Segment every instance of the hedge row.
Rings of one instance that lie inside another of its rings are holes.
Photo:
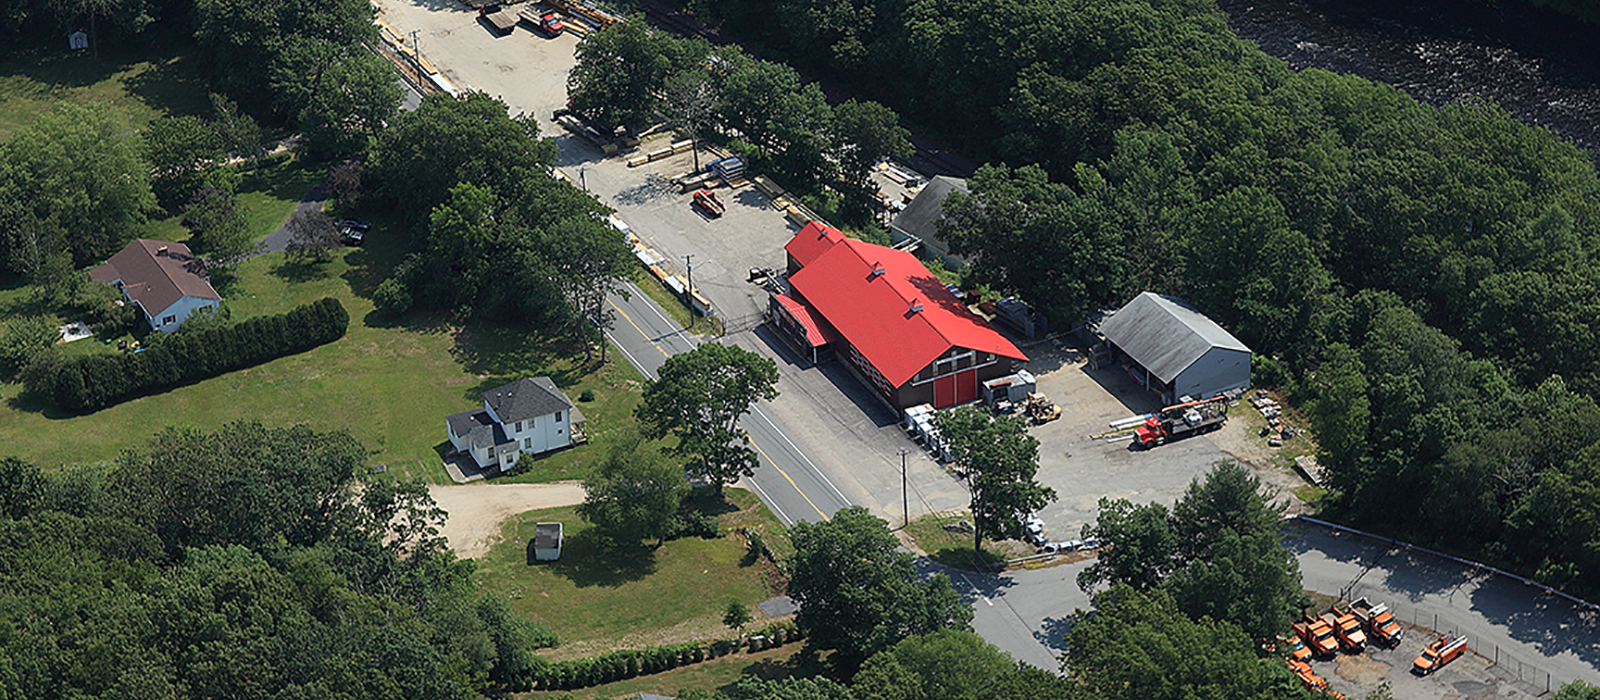
[[[550,661],[537,658],[511,690],[524,691],[536,688],[543,690],[571,690],[609,683],[641,675],[650,675],[705,660],[707,651],[698,643],[686,643],[636,650],[625,650],[607,653],[596,657],[564,661]]]
[[[617,651],[590,658],[564,661],[549,661],[535,656],[532,665],[507,689],[522,693],[535,688],[542,690],[572,690],[596,686],[642,675],[648,675],[736,652],[744,644],[739,640],[712,642],[709,648],[695,642],[636,650]],[[752,653],[803,639],[804,633],[791,621],[780,621],[769,624],[751,633],[748,643]]]
[[[77,412],[97,410],[145,393],[216,376],[300,352],[337,340],[347,332],[349,315],[337,299],[328,297],[295,309],[283,315],[252,318],[232,326],[208,329],[195,333],[179,333],[161,339],[143,352],[124,354],[100,354],[76,357],[63,361],[57,370],[50,397],[61,410]]]

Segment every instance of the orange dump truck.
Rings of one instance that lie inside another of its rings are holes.
[[[1335,604],[1328,612],[1334,616],[1334,622],[1335,634],[1343,648],[1352,653],[1359,653],[1364,649],[1367,639],[1358,617],[1351,612],[1339,609]]]
[[[1403,629],[1392,613],[1384,603],[1372,604],[1364,597],[1351,604],[1351,610],[1362,622],[1372,641],[1392,647],[1398,645],[1402,638]]]
[[[1453,634],[1447,634],[1424,649],[1414,662],[1413,673],[1420,675],[1428,675],[1457,658],[1468,649],[1468,637],[1457,637]]]
[[[1338,649],[1338,642],[1330,625],[1321,619],[1306,612],[1304,621],[1294,623],[1292,627],[1297,636],[1309,647],[1314,655],[1325,657],[1334,655]]]

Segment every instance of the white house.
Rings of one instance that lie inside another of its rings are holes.
[[[179,243],[137,239],[100,266],[90,271],[93,280],[111,284],[119,289],[127,300],[141,310],[152,329],[168,333],[176,332],[185,320],[197,309],[218,307],[221,302],[220,296],[208,282],[205,264],[193,256],[187,246]]]
[[[480,469],[498,465],[501,472],[511,470],[521,453],[536,454],[566,447],[580,441],[583,416],[547,376],[521,379],[485,392],[483,409],[458,413],[447,418],[448,439],[457,451],[470,454]]]

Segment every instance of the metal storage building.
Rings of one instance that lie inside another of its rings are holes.
[[[1250,384],[1251,349],[1183,300],[1145,291],[1100,324],[1099,329],[1119,358],[1127,360],[1130,375],[1142,385],[1160,394],[1164,403],[1175,404],[1180,397],[1210,398],[1234,389],[1247,389]]]

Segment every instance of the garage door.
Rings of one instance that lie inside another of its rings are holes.
[[[960,373],[955,377],[956,393],[956,403],[958,404],[976,400],[978,396],[978,386],[976,369]]]
[[[956,376],[948,376],[934,380],[934,408],[940,409],[955,405],[956,401]]]

